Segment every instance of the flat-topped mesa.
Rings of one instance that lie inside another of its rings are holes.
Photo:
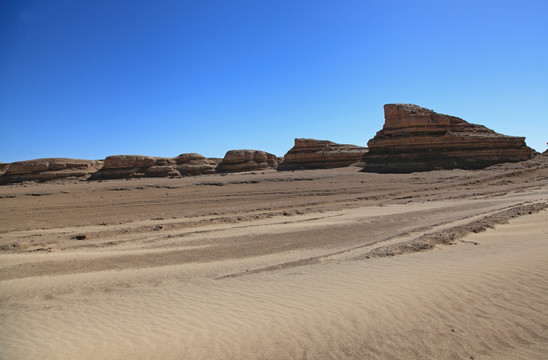
[[[216,163],[206,158],[199,154],[182,154],[177,157],[173,158],[144,156],[140,155],[115,155],[109,156],[105,159],[103,168],[92,175],[89,180],[118,179],[149,177],[174,177],[207,174],[211,174],[215,172]]]
[[[254,171],[268,169],[275,169],[278,165],[278,158],[273,154],[257,150],[230,150],[225,155],[221,163],[217,166],[216,171],[219,173],[226,173],[239,172]]]
[[[308,139],[296,138],[294,147],[285,154],[284,159],[278,166],[278,170],[282,171],[308,169],[325,169],[349,166],[359,161],[367,152],[367,148],[354,145],[344,144],[339,144],[325,140]]]
[[[40,159],[21,161],[5,164],[1,167],[0,176],[0,184],[17,183],[27,181],[34,181],[41,182],[59,179],[72,178],[87,178],[99,168],[103,165],[103,161],[63,158],[43,158]]]
[[[532,149],[526,146],[524,137],[506,136],[495,132],[483,126],[469,123],[457,117],[437,113],[419,106],[410,104],[388,104],[384,106],[385,116],[385,123],[382,130],[377,133],[368,143],[369,151],[363,158],[366,164],[364,171],[381,172],[409,172],[459,168],[464,169],[480,169],[498,163],[523,161],[531,158],[537,153]]]

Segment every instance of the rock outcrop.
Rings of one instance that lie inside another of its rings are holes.
[[[367,148],[354,145],[340,144],[325,140],[308,139],[296,138],[294,147],[285,154],[284,159],[278,166],[278,170],[283,171],[289,170],[312,169],[322,169],[342,167],[348,166],[359,161],[367,151]]]
[[[206,158],[200,154],[194,153],[186,153],[180,155],[173,159],[175,161],[176,167],[180,174],[184,176],[190,176],[206,174],[213,174],[221,159],[210,158]]]
[[[263,151],[255,150],[231,150],[226,153],[222,161],[215,170],[219,173],[225,173],[240,172],[261,170],[268,169],[275,169],[278,164],[278,158],[274,155]]]
[[[147,156],[133,155],[115,155],[105,158],[103,167],[91,176],[89,180],[115,179],[139,177],[152,176],[157,176],[156,165],[158,161],[158,166],[161,166],[167,162],[168,158],[159,158]],[[168,172],[173,171],[173,176],[178,175],[170,165],[169,168],[164,170],[164,172]],[[159,176],[168,176],[163,174]],[[154,169],[149,172],[152,167]]]
[[[88,177],[99,169],[103,165],[102,161],[76,159],[62,158],[45,158],[39,159],[15,162],[3,165],[0,170],[0,184],[17,183],[27,181],[34,181],[41,182],[59,179],[70,178],[84,178]]]
[[[384,106],[385,122],[383,129],[377,133],[375,137],[368,142],[369,151],[363,158],[366,164],[364,171],[381,172],[404,172],[427,171],[437,169],[477,169],[504,162],[516,162],[530,159],[536,154],[534,150],[525,145],[525,138],[501,135],[481,125],[471,124],[457,117],[437,113],[431,110],[410,104],[388,104]]]
[[[108,156],[104,162],[104,166],[90,177],[90,180],[117,179],[148,177],[172,177],[198,175],[215,173],[217,163],[198,154],[190,153],[192,154],[182,154],[174,158],[155,157],[136,155],[118,155]]]

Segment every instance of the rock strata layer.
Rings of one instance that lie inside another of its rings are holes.
[[[457,117],[437,113],[431,110],[412,104],[388,104],[384,106],[385,118],[385,123],[382,130],[377,133],[368,143],[369,152],[363,158],[366,164],[364,171],[383,172],[409,172],[459,168],[464,169],[480,169],[498,163],[523,161],[531,158],[537,153],[532,149],[526,146],[524,137],[506,136],[495,132],[483,126],[469,123]]]
[[[199,154],[189,153],[191,154],[182,154],[174,158],[156,157],[137,155],[118,155],[108,156],[104,162],[104,166],[90,177],[90,180],[117,179],[148,177],[172,177],[198,175],[215,173],[216,162],[208,159]]]
[[[88,177],[99,169],[103,165],[103,161],[62,158],[44,158],[40,159],[21,161],[5,164],[0,169],[0,184],[17,183],[27,181],[34,181],[41,182],[59,179],[72,178],[84,178]]]
[[[289,170],[312,169],[325,169],[349,166],[359,161],[369,149],[354,145],[344,144],[340,144],[325,140],[308,139],[296,138],[294,147],[285,154],[284,159],[278,166],[278,170],[285,171]]]
[[[274,155],[263,151],[255,150],[230,150],[225,155],[222,161],[219,165],[216,170],[219,173],[228,173],[237,172],[254,171],[268,169],[275,169],[278,164],[278,158]]]

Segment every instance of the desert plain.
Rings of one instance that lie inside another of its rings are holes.
[[[480,170],[446,170],[400,174],[363,173],[360,167],[280,172],[274,170],[177,178],[28,183],[0,186],[0,359],[486,359],[545,359],[548,351],[548,155],[539,155],[531,160],[512,164],[501,164]]]

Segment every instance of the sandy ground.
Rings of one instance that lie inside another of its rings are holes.
[[[545,359],[548,351],[548,156],[542,156],[526,163],[501,165],[478,171],[457,170],[395,175],[362,173],[356,168],[279,173],[264,172],[169,179],[33,184],[0,187],[0,359]]]

